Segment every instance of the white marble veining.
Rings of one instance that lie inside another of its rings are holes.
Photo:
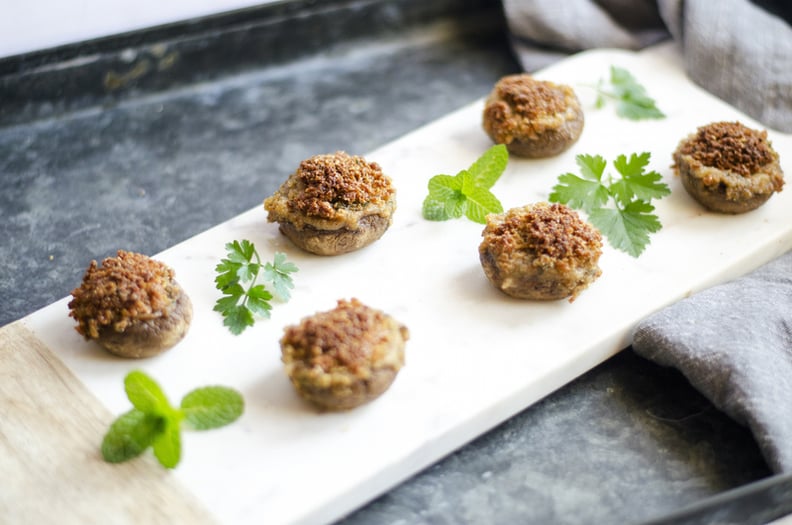
[[[23,320],[115,414],[128,408],[121,380],[130,369],[140,367],[157,379],[174,401],[195,386],[212,383],[237,387],[246,398],[246,413],[237,423],[217,431],[185,435],[183,461],[174,474],[224,523],[324,523],[345,514],[593,367],[629,344],[632,327],[647,314],[688,294],[746,272],[792,247],[792,191],[781,192],[757,211],[736,217],[707,213],[690,198],[670,170],[671,154],[679,140],[699,126],[716,120],[739,119],[754,127],[758,125],[687,81],[674,47],[664,46],[640,53],[605,50],[585,52],[542,71],[540,77],[574,85],[586,108],[586,127],[578,144],[557,158],[538,161],[513,159],[493,190],[507,208],[546,199],[559,174],[577,169],[573,158],[580,153],[600,153],[610,161],[620,153],[651,151],[651,167],[661,173],[673,192],[656,207],[664,226],[638,260],[606,247],[600,263],[604,274],[574,302],[537,303],[511,299],[490,287],[480,268],[477,251],[482,227],[467,221],[427,222],[419,215],[428,179],[436,173],[453,173],[466,167],[490,145],[480,126],[481,100],[365,156],[380,163],[397,186],[399,207],[392,227],[381,240],[361,251],[333,258],[311,256],[291,247],[258,207],[165,251],[157,257],[171,265],[195,305],[195,318],[186,339],[161,357],[135,362],[114,358],[78,337],[66,312],[67,298],[33,314]],[[389,391],[373,403],[343,414],[318,414],[296,397],[280,365],[278,341],[284,326],[353,295],[408,325],[407,364]],[[226,241],[243,238],[253,240],[264,257],[283,250],[300,267],[292,300],[273,308],[272,316],[238,337],[230,336],[211,307],[217,298],[212,277]],[[668,116],[666,120],[635,122],[617,119],[612,107],[593,109],[594,94],[583,86],[607,75],[611,64],[629,69],[644,83]],[[787,173],[791,173],[792,136],[770,133]]]

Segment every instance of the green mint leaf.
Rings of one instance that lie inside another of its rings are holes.
[[[435,199],[428,195],[424,200],[422,207],[422,214],[425,219],[432,221],[445,221],[453,218],[447,214],[445,204],[444,202]]]
[[[471,193],[467,195],[467,205],[465,214],[472,221],[482,224],[486,224],[486,215],[492,213],[502,213],[504,209],[498,200],[489,190],[482,187],[471,189]]]
[[[294,288],[294,284],[290,274],[299,271],[297,266],[293,263],[286,260],[286,254],[279,252],[275,252],[273,263],[265,263],[263,275],[272,285],[278,297],[284,301],[288,301],[291,295],[290,290]]]
[[[269,302],[273,297],[271,293],[266,289],[264,285],[256,285],[248,290],[246,294],[247,298],[246,304],[248,309],[254,314],[267,318],[269,318],[272,307]]]
[[[167,398],[159,386],[153,379],[143,372],[138,370],[135,370],[128,373],[124,380],[125,391],[129,400],[136,409],[144,413],[167,416],[172,412],[172,408]]]
[[[244,400],[240,393],[232,389],[219,386],[210,386],[196,389],[185,395],[180,404],[186,420],[194,430],[205,430],[217,428],[230,424],[240,417],[244,410]]]
[[[162,431],[164,427],[164,418],[144,413],[137,409],[133,409],[118,417],[111,425],[104,437],[101,446],[101,452],[105,461],[112,463],[120,463],[135,458],[145,451]]]
[[[131,401],[145,409],[134,408],[118,417],[110,426],[102,441],[101,452],[106,462],[119,463],[140,456],[150,445],[159,462],[166,468],[175,468],[181,460],[181,426],[184,419],[192,429],[205,430],[229,424],[239,418],[245,408],[241,394],[230,388],[219,386],[212,386],[195,389],[183,397],[179,408],[171,407],[161,390],[154,380],[141,372],[133,371],[125,377],[124,386]],[[167,405],[167,411],[160,408],[163,403]]]
[[[181,456],[181,445],[180,426],[178,420],[166,420],[164,427],[162,432],[156,436],[152,444],[154,454],[162,466],[169,468],[175,468],[179,463]]]
[[[508,160],[508,151],[505,145],[499,144],[491,147],[478,159],[473,163],[467,171],[473,176],[477,186],[489,189],[496,183],[507,166]]]
[[[462,216],[466,205],[465,201],[465,197],[462,192],[463,180],[463,173],[461,172],[455,176],[443,175],[437,175],[431,178],[428,184],[429,193],[429,197],[444,204],[444,212],[448,217],[457,218]]]
[[[455,176],[446,175],[444,174],[436,175],[429,180],[428,185],[429,195],[439,200],[445,200],[446,198],[462,191],[463,177],[461,172]]]
[[[464,215],[476,222],[485,223],[486,213],[498,213],[502,211],[502,205],[489,189],[498,179],[508,163],[508,153],[504,145],[490,147],[469,169],[460,171],[456,176],[436,175],[429,180],[428,187],[429,193],[422,204],[422,214],[425,219],[437,221],[460,217]]]
[[[553,191],[549,194],[549,200],[553,202],[565,204],[573,208],[579,209],[588,212],[607,203],[609,196],[607,188],[597,181],[586,180],[570,173],[566,173],[559,176],[557,185],[553,187]]]
[[[255,321],[253,314],[249,308],[240,305],[238,306],[234,306],[222,312],[224,319],[223,324],[235,335],[241,334],[246,328],[254,325]]]

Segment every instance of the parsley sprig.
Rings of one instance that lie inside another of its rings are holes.
[[[592,224],[600,230],[612,246],[637,258],[650,242],[649,234],[659,231],[662,227],[658,217],[652,213],[655,208],[651,203],[651,199],[658,199],[670,194],[670,187],[661,182],[662,176],[655,171],[644,171],[650,160],[650,153],[644,152],[640,154],[631,154],[628,160],[625,155],[620,155],[612,162],[620,178],[604,175],[606,162],[603,157],[580,154],[576,158],[582,177],[569,173],[561,174],[549,197],[549,201],[563,203],[586,212]],[[610,200],[613,205],[607,206]]]
[[[508,162],[508,150],[501,143],[490,148],[466,170],[462,170],[454,176],[441,174],[432,177],[427,184],[429,192],[423,203],[422,214],[426,220],[443,221],[464,216],[475,222],[485,224],[487,213],[502,213],[503,206],[490,190],[504,171]]]
[[[598,96],[595,104],[597,108],[602,108],[605,104],[607,98],[615,101],[617,114],[622,117],[633,120],[650,119],[660,119],[665,118],[665,114],[658,108],[654,99],[649,96],[646,90],[628,70],[611,65],[610,72],[609,89],[607,89],[604,80],[600,79],[596,87]]]
[[[195,389],[184,396],[179,407],[173,407],[158,384],[149,376],[141,371],[131,371],[124,379],[125,391],[134,408],[120,416],[112,423],[103,439],[101,450],[104,460],[111,463],[120,463],[137,457],[150,446],[161,465],[167,468],[176,468],[181,458],[181,430],[183,426],[195,430],[208,430],[228,425],[240,417],[244,410],[244,400],[236,390],[220,386],[209,386]]]
[[[275,252],[273,262],[262,265],[260,257],[253,243],[247,240],[235,241],[226,244],[227,258],[222,259],[215,269],[217,274],[215,278],[216,288],[225,295],[216,301],[214,311],[220,312],[224,319],[223,323],[234,335],[239,335],[248,327],[254,325],[256,315],[269,319],[272,306],[270,302],[274,297],[264,284],[256,284],[261,271],[263,279],[269,282],[278,298],[283,301],[289,301],[290,291],[294,286],[291,274],[298,271],[297,266],[286,260],[286,254]]]

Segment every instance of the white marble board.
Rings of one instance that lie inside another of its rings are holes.
[[[511,159],[507,170],[493,189],[507,208],[546,199],[559,174],[576,170],[575,154],[600,153],[610,161],[620,153],[650,151],[652,168],[660,172],[673,191],[656,208],[664,226],[641,257],[636,260],[607,246],[600,262],[604,274],[574,302],[532,302],[510,299],[489,285],[480,267],[477,252],[482,226],[463,220],[441,223],[424,221],[419,213],[429,177],[438,173],[453,174],[471,164],[490,144],[480,125],[481,99],[374,152],[355,152],[380,163],[397,186],[399,207],[392,227],[378,243],[358,252],[331,258],[308,255],[289,245],[259,206],[157,255],[171,266],[195,305],[195,318],[186,339],[163,356],[137,362],[114,358],[79,337],[67,312],[68,297],[22,320],[114,414],[128,409],[121,381],[130,369],[142,368],[159,381],[174,402],[193,387],[219,383],[240,389],[246,399],[246,413],[237,423],[218,431],[185,434],[183,460],[173,473],[221,523],[325,523],[340,517],[545,396],[629,345],[634,324],[651,312],[703,288],[747,272],[792,247],[792,190],[786,189],[753,213],[733,217],[708,213],[690,199],[670,169],[671,155],[679,140],[699,126],[717,120],[739,120],[754,127],[762,127],[687,81],[676,48],[667,45],[639,53],[603,49],[582,53],[538,73],[537,77],[573,85],[584,105],[587,125],[579,142],[568,152],[546,161]],[[393,315],[410,328],[406,365],[389,391],[374,403],[346,413],[317,413],[298,399],[281,368],[278,342],[284,326],[351,296]],[[262,321],[239,337],[231,336],[212,307],[218,295],[213,282],[215,265],[223,255],[225,242],[245,238],[254,242],[265,259],[282,250],[299,266],[292,301],[274,306],[271,320]],[[663,120],[634,122],[617,118],[612,106],[595,110],[593,91],[586,86],[607,75],[611,64],[627,68],[643,83],[669,117]],[[769,131],[787,173],[792,173],[792,136]]]

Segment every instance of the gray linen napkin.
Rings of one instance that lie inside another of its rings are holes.
[[[663,309],[640,322],[634,333],[633,348],[636,353],[662,365],[675,367],[683,373],[694,387],[707,397],[714,405],[738,422],[750,428],[769,466],[776,472],[792,471],[792,251],[742,277],[705,290]]]
[[[649,0],[502,0],[514,48],[525,70],[534,71],[570,53],[597,47],[613,47],[637,50],[672,36],[679,45],[683,55],[687,73],[694,82],[769,127],[785,132],[792,132],[792,5],[789,0]]]

